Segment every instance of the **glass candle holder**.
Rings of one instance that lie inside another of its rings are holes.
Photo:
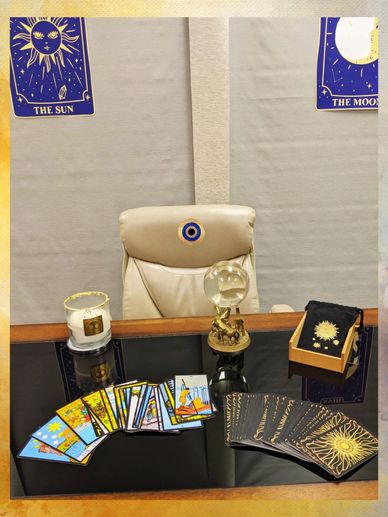
[[[69,347],[77,350],[94,350],[108,343],[111,338],[111,319],[109,302],[109,298],[106,293],[96,291],[85,292],[77,293],[67,298],[64,302],[64,304],[70,337]]]
[[[75,352],[71,351],[74,366],[75,380],[78,387],[85,393],[89,393],[98,389],[104,388],[116,382],[118,378],[114,352],[112,342],[99,350],[91,352],[83,353]]]

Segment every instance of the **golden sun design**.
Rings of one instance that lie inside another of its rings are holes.
[[[20,22],[20,24],[25,30],[25,32],[21,32],[15,35],[13,39],[20,39],[28,42],[19,50],[30,50],[30,56],[26,66],[29,67],[38,60],[49,72],[51,68],[51,62],[59,67],[65,67],[64,57],[63,52],[73,53],[71,49],[76,50],[71,44],[78,40],[79,36],[70,36],[66,31],[67,23],[61,25],[62,18],[57,18],[49,17],[47,18],[28,18],[29,24]]]
[[[338,333],[338,329],[336,325],[326,320],[317,324],[314,329],[315,336],[325,341],[331,341],[336,338]]]
[[[352,421],[340,426],[333,430],[314,440],[306,446],[318,457],[318,459],[326,465],[338,476],[363,461],[377,453],[377,439],[367,431]]]
[[[48,425],[48,429],[50,432],[54,432],[60,430],[62,426],[60,422],[52,422],[52,423]]]

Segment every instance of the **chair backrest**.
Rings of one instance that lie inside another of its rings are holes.
[[[187,205],[181,206],[147,207],[126,210],[120,216],[120,233],[123,246],[123,319],[214,315],[214,308],[205,295],[203,287],[204,275],[209,267],[219,261],[232,259],[240,264],[248,273],[250,280],[250,288],[247,296],[240,306],[242,313],[253,313],[259,311],[259,303],[256,285],[253,236],[255,217],[255,211],[249,207],[229,205]]]

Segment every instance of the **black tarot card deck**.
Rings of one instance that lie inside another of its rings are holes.
[[[375,436],[353,419],[338,411],[334,411],[323,405],[306,401],[292,399],[284,395],[259,393],[233,393],[225,396],[224,407],[225,441],[228,446],[251,446],[283,453],[304,461],[315,463],[334,477],[339,478],[376,455],[378,451],[378,441]]]

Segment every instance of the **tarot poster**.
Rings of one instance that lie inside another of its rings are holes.
[[[31,17],[21,18],[10,18],[10,50],[11,58],[10,79],[12,100],[15,115],[21,117],[36,117],[82,115],[90,115],[94,113],[94,106],[89,63],[84,18],[54,17]]]
[[[378,17],[330,17],[321,19],[321,28],[318,54],[317,77],[317,108],[326,110],[337,109],[378,109]]]

